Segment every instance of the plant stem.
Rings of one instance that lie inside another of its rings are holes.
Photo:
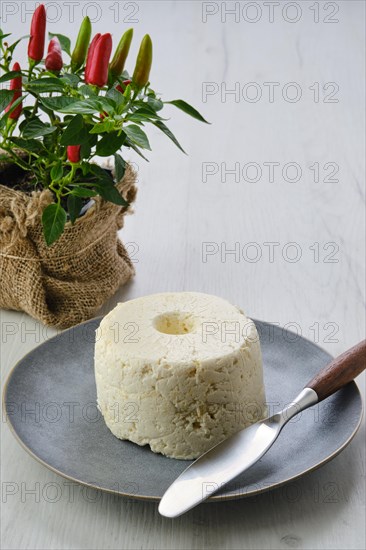
[[[35,116],[36,113],[38,108],[39,98],[37,97],[32,111],[32,115],[31,115],[32,117]]]

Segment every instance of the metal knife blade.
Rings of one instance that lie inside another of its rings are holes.
[[[223,486],[251,466],[261,458],[276,440],[282,428],[290,418],[302,410],[317,403],[318,397],[315,391],[306,387],[289,406],[271,417],[258,422],[242,430],[215,446],[200,457],[185,470],[173,483],[165,493],[159,505],[159,511],[161,515],[172,518],[181,515],[209,497]]]
[[[366,339],[334,359],[316,374],[294,401],[280,412],[241,431],[211,449],[200,457],[184,471],[168,489],[160,502],[159,511],[162,515],[171,518],[179,516],[203,501],[260,459],[275,441],[286,422],[301,411],[325,399],[350,382],[366,368]]]

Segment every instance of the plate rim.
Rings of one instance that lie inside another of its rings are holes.
[[[9,383],[15,371],[18,367],[30,354],[34,352],[45,343],[50,341],[69,331],[86,324],[102,320],[104,316],[97,316],[75,325],[56,334],[44,342],[42,342],[30,350],[16,362],[10,370],[5,381],[2,393],[2,408],[6,423],[15,439],[20,445],[30,456],[49,470],[65,479],[75,482],[83,486],[101,491],[105,493],[147,502],[159,502],[162,497],[158,496],[135,494],[101,487],[95,484],[80,480],[59,470],[35,454],[24,442],[18,434],[8,414],[6,404],[7,391]],[[349,445],[357,433],[361,425],[364,414],[364,405],[361,393],[356,383],[353,379],[349,384],[354,386],[360,401],[360,413],[358,422],[351,434],[345,442],[321,461],[300,473],[266,487],[246,492],[238,491],[231,494],[225,495],[216,494],[208,497],[207,502],[221,502],[242,499],[252,497],[274,490],[302,477],[307,474],[316,470],[336,457]],[[320,346],[305,337],[301,336],[301,338],[311,345],[316,347],[326,354],[332,357],[329,353]],[[269,322],[260,320],[255,318],[251,318],[254,323],[259,322],[266,325],[273,326],[277,326]],[[287,333],[297,334],[287,329],[285,329]]]

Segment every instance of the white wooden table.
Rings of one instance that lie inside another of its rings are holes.
[[[183,98],[195,105],[213,124],[207,127],[167,106],[171,126],[190,156],[183,156],[163,135],[153,130],[151,161],[149,165],[133,157],[139,168],[139,192],[134,216],[129,217],[121,234],[136,262],[137,277],[104,307],[105,313],[118,301],[160,291],[196,290],[220,295],[243,307],[248,315],[299,331],[335,356],[364,337],[364,125],[364,39],[365,5],[363,1],[339,2],[238,2],[154,1],[129,2],[75,2],[75,20],[80,21],[82,10],[96,20],[94,30],[119,36],[128,26],[135,26],[133,58],[140,38],[149,31],[155,44],[152,84],[168,99]],[[356,549],[365,547],[364,426],[348,448],[329,464],[284,488],[249,500],[205,505],[174,521],[159,517],[156,504],[126,500],[64,484],[64,480],[41,466],[22,450],[3,421],[1,425],[2,508],[1,541],[3,549],[106,549],[221,548],[270,549],[289,548]],[[21,313],[1,311],[1,379],[5,378],[12,365],[30,349],[55,333]],[[23,8],[32,9],[35,3],[3,1],[1,26],[19,36],[28,32],[30,17]],[[70,21],[70,4],[49,2],[49,14],[51,31],[76,34],[78,25]],[[54,484],[63,489],[55,501]],[[363,378],[358,381],[363,392]]]

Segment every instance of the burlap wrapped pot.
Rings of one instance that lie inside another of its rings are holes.
[[[84,215],[77,219],[74,226],[68,221],[63,234],[51,247],[47,246],[42,232],[41,217],[44,208],[54,200],[51,192],[47,190],[33,192],[29,194],[12,189],[11,182],[6,185],[0,185],[0,308],[23,311],[47,325],[62,328],[67,328],[94,316],[103,303],[134,275],[134,268],[122,243],[118,238],[117,231],[122,228],[125,215],[129,209],[105,201],[99,197],[95,197],[95,203]],[[123,196],[130,204],[134,200],[136,193],[135,182],[136,176],[131,166],[127,166],[124,178],[116,185]],[[0,174],[4,183],[4,163],[0,167]]]

